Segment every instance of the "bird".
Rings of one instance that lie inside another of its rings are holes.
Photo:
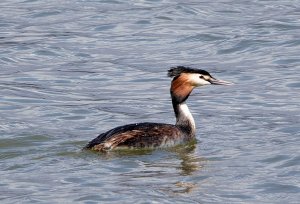
[[[188,142],[195,138],[196,128],[194,119],[186,103],[186,102],[194,88],[206,85],[232,85],[233,83],[226,81],[216,79],[208,72],[204,70],[183,66],[178,66],[169,68],[167,75],[172,78],[170,92],[173,107],[176,119],[176,124],[153,123],[145,122],[139,123],[135,123],[117,127],[103,133],[88,143],[84,148],[85,149],[102,152],[107,152],[116,149],[132,149],[149,148],[153,149],[158,148],[164,148],[171,147]]]

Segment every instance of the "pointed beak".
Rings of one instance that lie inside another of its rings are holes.
[[[212,78],[208,80],[211,84],[216,85],[233,85],[234,83],[222,80],[218,80],[214,78]]]

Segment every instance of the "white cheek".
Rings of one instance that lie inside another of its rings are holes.
[[[207,85],[211,84],[211,83],[203,79],[199,78],[199,82],[198,86]]]
[[[200,75],[194,75],[191,79],[194,85],[196,86],[200,86],[207,85],[211,84],[211,83],[201,78],[200,79]]]

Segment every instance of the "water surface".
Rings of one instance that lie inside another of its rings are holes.
[[[88,203],[284,203],[298,203],[300,199],[299,175],[300,171],[299,137],[300,133],[300,58],[300,3],[296,1],[209,1],[170,1],[166,0],[146,1],[102,1],[86,0],[64,1],[6,0],[0,2],[0,165],[0,203],[67,203],[71,202]],[[187,102],[195,118],[197,129],[196,142],[171,149],[153,151],[113,152],[105,155],[81,150],[84,145],[100,133],[116,126],[141,121],[175,123],[169,96],[170,79],[166,75],[166,69],[177,65],[184,65],[205,69],[217,78],[233,81],[236,85],[229,87],[207,87],[195,90]]]

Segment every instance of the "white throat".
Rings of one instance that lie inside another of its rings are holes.
[[[195,132],[195,122],[193,117],[190,111],[189,110],[188,105],[187,107],[186,103],[182,103],[178,105],[178,115],[176,123],[176,125],[183,126],[187,126],[187,125],[191,127],[191,130],[194,134]]]

